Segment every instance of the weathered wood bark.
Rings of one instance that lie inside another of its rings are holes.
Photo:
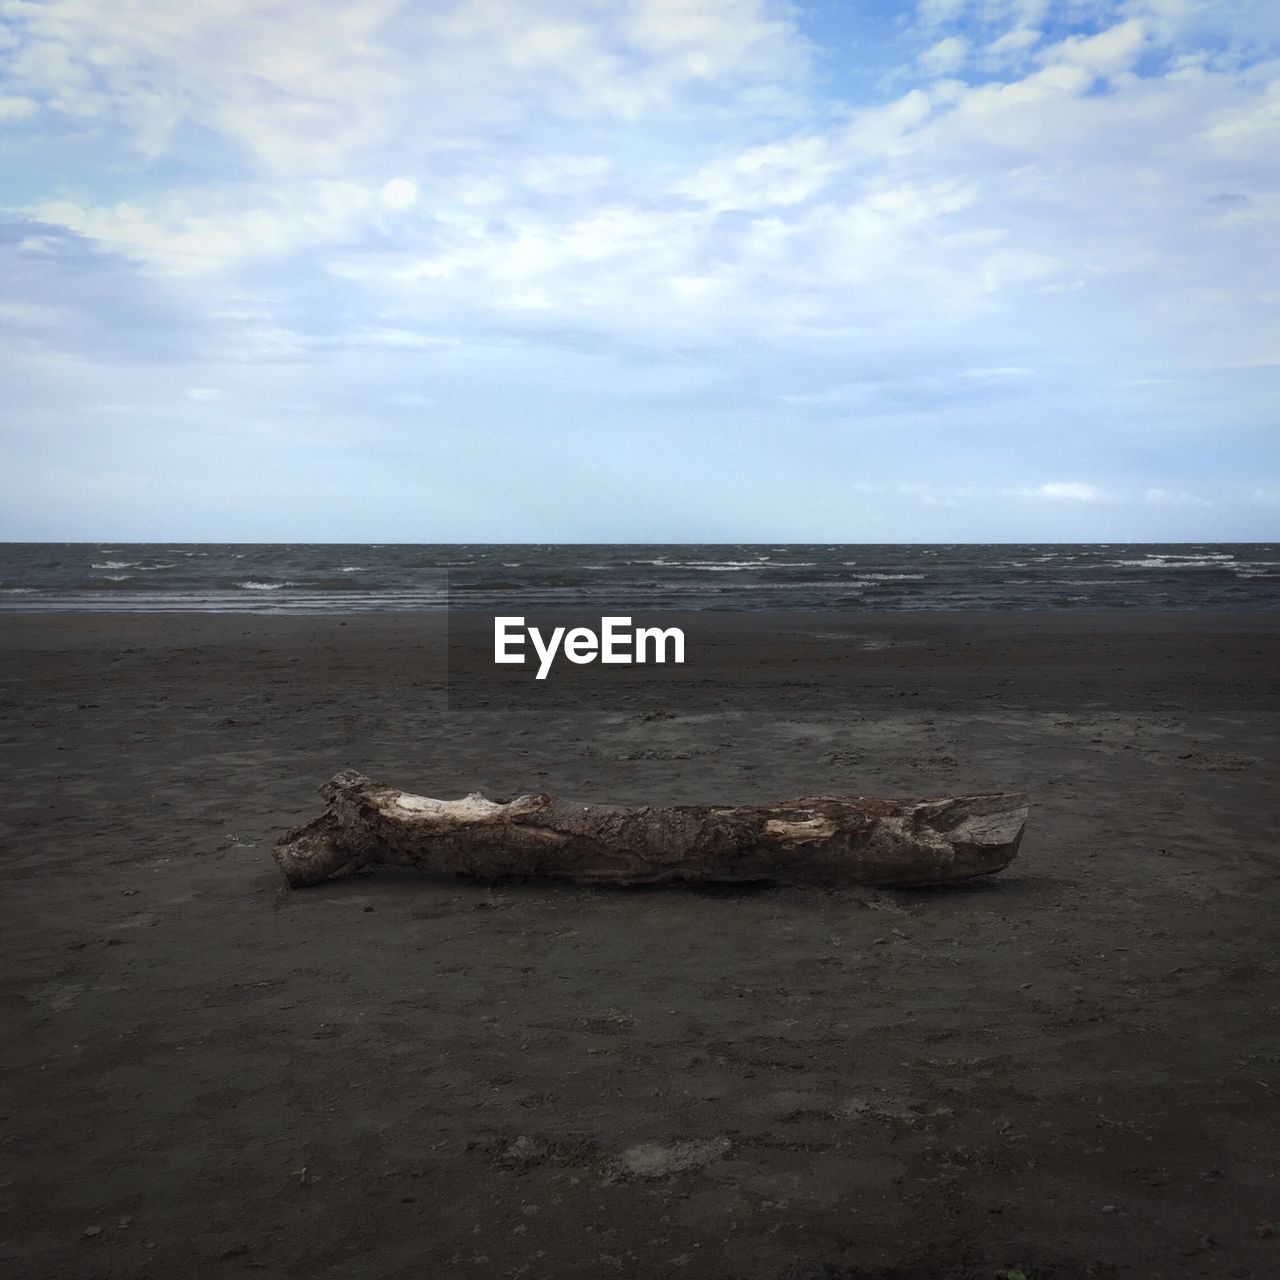
[[[290,886],[304,886],[378,862],[481,877],[540,876],[600,883],[637,884],[661,881],[767,881],[795,885],[917,885],[941,883],[999,871],[1015,857],[1029,810],[1024,796],[997,794],[914,800],[813,798],[768,805],[635,808],[560,803],[545,795],[523,796],[502,804],[474,794],[457,801],[439,801],[395,790],[345,770],[320,788],[327,807],[321,817],[283,836],[273,853]]]

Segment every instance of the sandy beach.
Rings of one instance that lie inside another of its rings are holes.
[[[0,617],[7,1048],[1,1259],[15,1277],[92,1277],[698,1277],[707,1280],[974,1280],[1019,1267],[1030,1280],[1087,1277],[1270,1277],[1280,1273],[1276,1127],[1280,1114],[1276,816],[1280,806],[1280,621],[1275,614],[1115,613],[702,615],[699,634],[721,654],[717,674],[674,693],[659,678],[605,708],[449,705],[440,615],[317,617],[78,614]],[[1031,797],[1031,821],[1019,859],[1001,876],[949,891],[597,890],[539,882],[485,884],[384,870],[294,893],[283,891],[269,852],[279,834],[318,812],[317,785],[343,765],[424,795],[536,791],[616,803],[755,802],[821,793],[905,796],[1016,789]]]

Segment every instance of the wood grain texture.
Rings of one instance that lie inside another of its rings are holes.
[[[378,863],[485,878],[513,875],[626,885],[673,881],[766,881],[792,885],[922,885],[944,883],[1000,871],[1016,856],[1028,814],[1026,797],[1010,793],[912,799],[814,797],[764,805],[645,807],[569,804],[544,795],[525,795],[503,803],[475,794],[449,802],[402,792],[345,769],[320,788],[327,807],[317,819],[286,834],[275,846],[274,858],[291,887],[301,887]]]

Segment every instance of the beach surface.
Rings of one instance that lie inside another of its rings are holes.
[[[3,872],[8,906],[0,997],[7,1017],[1,1263],[19,1277],[645,1277],[721,1280],[925,1280],[929,1277],[1268,1277],[1280,1274],[1280,962],[1277,958],[1280,766],[1280,614],[1098,612],[700,615],[685,672],[656,672],[601,705],[561,697],[514,710],[475,691],[448,698],[443,615],[256,616],[74,613],[0,617]],[[923,795],[1016,789],[1032,802],[1022,853],[1003,875],[945,890],[802,892],[757,886],[607,890],[533,881],[489,884],[384,870],[287,893],[270,858],[274,839],[320,810],[315,787],[344,765],[422,795],[530,793],[613,803],[751,803],[810,795]]]

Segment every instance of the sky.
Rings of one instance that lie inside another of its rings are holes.
[[[8,540],[374,541],[1184,541],[1280,539],[1280,5],[1269,0],[405,0],[0,0],[0,538]]]

